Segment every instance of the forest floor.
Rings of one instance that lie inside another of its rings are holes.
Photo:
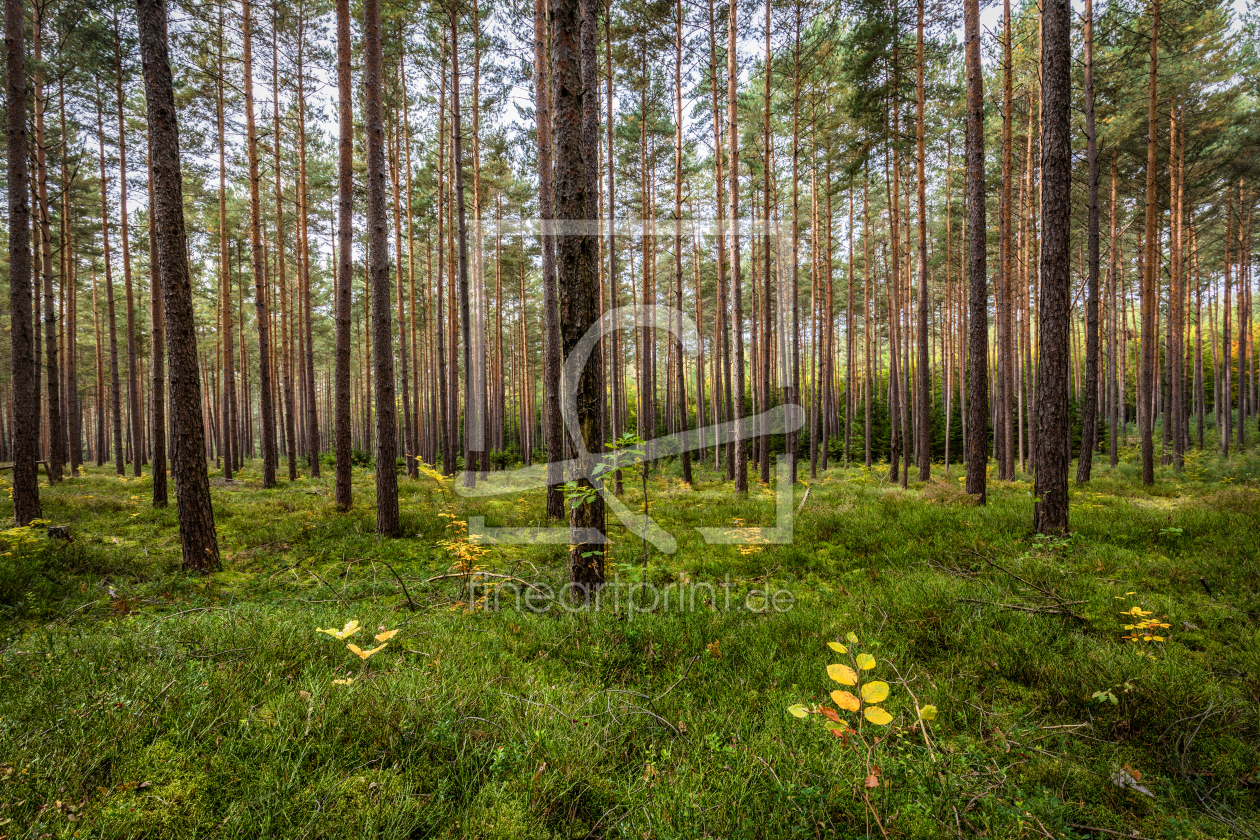
[[[792,544],[707,545],[695,527],[772,526],[775,494],[758,486],[739,500],[708,464],[688,489],[671,463],[649,480],[650,515],[679,541],[676,554],[650,552],[646,576],[657,591],[700,593],[636,612],[624,600],[643,575],[641,542],[613,524],[610,566],[620,597],[580,612],[549,596],[567,579],[566,545],[469,546],[462,522],[483,514],[488,525],[545,525],[543,491],[464,500],[431,476],[400,480],[405,540],[375,539],[371,472],[357,469],[353,511],[334,511],[331,471],[263,492],[255,465],[238,482],[211,481],[225,571],[202,578],[180,572],[175,508],[151,509],[149,479],[120,479],[105,467],[41,492],[48,521],[70,526],[72,543],[49,539],[41,529],[7,531],[0,561],[0,837],[45,837],[632,837],[1195,838],[1257,837],[1260,818],[1260,452],[1193,458],[1182,475],[1161,467],[1154,488],[1140,487],[1132,449],[1117,469],[1096,468],[1094,482],[1071,493],[1072,537],[1048,540],[1031,534],[1031,481],[992,482],[987,507],[968,505],[958,466],[906,491],[886,483],[886,469],[829,469],[797,494]],[[834,709],[859,731],[831,734],[817,708],[838,685],[826,666],[846,662],[890,686],[886,727]],[[535,584],[529,604],[514,604],[507,579],[483,577],[469,598],[468,565]],[[1149,612],[1163,641],[1123,641],[1132,607]],[[400,631],[364,660],[347,643],[370,651],[384,630]],[[341,629],[350,620],[363,627],[342,641],[316,628]],[[640,512],[643,496],[630,485],[622,500]],[[940,710],[932,722],[916,725],[917,707]],[[875,654],[875,668],[863,671],[854,653]]]

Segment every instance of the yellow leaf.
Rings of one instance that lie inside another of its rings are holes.
[[[334,628],[323,629],[317,628],[317,632],[325,633],[339,640],[343,640],[355,634],[360,628],[360,623],[356,620],[351,620],[346,623],[343,628],[339,631]]]
[[[858,638],[854,632],[850,631],[846,636],[846,640],[851,644],[858,644]]]
[[[365,651],[361,649],[356,645],[352,643],[346,646],[349,650],[360,658],[365,660],[387,647],[387,644],[382,644],[375,648]]]
[[[795,717],[800,718],[804,718],[808,716],[809,712],[807,707],[802,704],[796,704],[787,708],[787,711]]]
[[[876,664],[875,658],[869,654],[863,653],[856,656],[856,663],[861,670],[869,670],[874,668]]]
[[[840,708],[849,711],[857,711],[860,707],[860,701],[851,693],[847,691],[834,690],[830,694],[833,701]]]
[[[888,697],[890,689],[889,684],[883,681],[872,681],[862,685],[861,690],[862,700],[868,703],[877,703],[882,701]]]
[[[393,638],[401,630],[397,629],[385,631],[376,635],[375,640],[379,642],[386,642]]]
[[[353,683],[357,678],[350,678],[346,679],[336,679],[332,681],[332,684],[337,685],[349,685]]]
[[[882,708],[877,706],[869,706],[864,709],[864,715],[867,720],[874,724],[881,725],[888,725],[892,720],[892,716]]]
[[[827,666],[827,673],[830,678],[843,685],[849,686],[853,686],[857,685],[857,676],[853,669],[846,665],[840,664],[832,664]]]
[[[843,654],[845,654],[848,652],[846,647],[842,644],[837,642],[829,642],[828,645],[833,651]]]
[[[919,715],[922,720],[931,721],[937,717],[938,709],[933,705],[927,705],[922,707]]]

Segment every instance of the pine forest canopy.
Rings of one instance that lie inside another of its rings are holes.
[[[904,485],[966,460],[967,491],[983,502],[990,458],[1001,481],[1036,473],[1036,531],[1067,534],[1069,465],[1087,483],[1093,461],[1139,446],[1143,482],[1155,481],[1155,460],[1180,470],[1191,450],[1241,448],[1260,428],[1253,229],[1260,177],[1260,16],[1219,0],[1004,3],[982,30],[978,4],[798,0],[728,6],[709,0],[394,3],[390,0],[200,3],[6,0],[9,352],[0,382],[0,459],[11,463],[18,524],[40,518],[38,462],[55,485],[91,463],[134,476],[156,473],[152,504],[166,505],[169,462],[188,570],[220,567],[208,475],[260,474],[263,487],[335,470],[338,506],[351,506],[350,465],[376,465],[377,533],[399,536],[398,477],[434,468],[470,487],[495,472],[549,462],[549,515],[601,533],[607,525],[597,456],[617,441],[689,434],[677,457],[690,484],[693,459],[722,471],[739,493],[786,455],[792,478],[858,462]],[[604,580],[602,547],[575,529],[569,576],[587,592]],[[581,344],[606,313],[646,305],[668,307],[667,324],[644,320]],[[772,426],[766,411],[799,406],[802,426]],[[580,346],[592,353],[583,369],[565,367]],[[557,465],[578,455],[576,474]]]

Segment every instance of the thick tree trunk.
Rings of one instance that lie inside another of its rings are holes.
[[[213,572],[221,568],[207,472],[192,293],[187,255],[177,121],[167,37],[165,0],[136,0],[145,86],[154,189],[156,226],[165,324],[170,366],[169,376],[173,425],[172,458],[184,569]]]
[[[980,56],[980,30],[978,0],[964,0],[966,83],[966,152],[967,238],[966,273],[969,288],[970,329],[968,339],[968,421],[966,435],[966,491],[983,504],[987,501],[986,485],[988,452],[989,402],[987,366],[988,358],[988,296],[987,292],[985,190],[983,131],[984,113],[983,80]]]
[[[339,134],[338,149],[338,228],[337,245],[338,259],[335,289],[335,400],[334,413],[335,483],[336,505],[343,510],[348,510],[352,503],[351,449],[351,383],[350,362],[353,250],[353,209],[354,195],[353,172],[353,126],[351,75],[351,33],[349,0],[336,0]]]
[[[397,427],[390,313],[390,289],[386,199],[386,166],[382,105],[383,65],[380,8],[379,0],[364,0],[364,110],[368,187],[368,213],[367,220],[369,239],[368,271],[371,285],[373,366],[375,375],[376,431],[376,484],[377,532],[379,536],[397,537],[402,535],[399,507],[396,464],[397,452]]]
[[[1068,473],[1070,462],[1070,427],[1068,386],[1070,298],[1070,203],[1071,181],[1070,116],[1070,0],[1048,0],[1043,7],[1042,70],[1041,170],[1042,174],[1041,207],[1042,228],[1038,314],[1038,346],[1036,436],[1034,459],[1036,465],[1034,529],[1039,533],[1065,535],[1068,531]]]
[[[557,274],[564,359],[586,359],[580,370],[572,361],[564,366],[564,389],[576,407],[576,416],[565,420],[579,449],[580,470],[579,487],[595,487],[590,473],[603,452],[603,368],[600,343],[582,341],[590,329],[598,323],[599,311],[597,239],[590,231],[569,230],[557,238]],[[554,189],[556,217],[571,226],[595,221],[597,204],[586,156],[594,151],[592,128],[584,118],[584,99],[599,96],[592,62],[581,61],[583,9],[596,0],[551,0],[549,11],[552,77],[554,85],[554,117],[556,160]],[[603,535],[605,515],[603,500],[597,495],[571,508],[570,584],[575,598],[586,599],[604,582],[603,540],[581,540],[577,529],[593,529]]]
[[[30,230],[29,182],[27,164],[26,85],[23,0],[5,0],[5,19],[7,136],[7,171],[9,226],[9,269],[13,399],[13,489],[14,517],[19,526],[41,517],[37,468],[39,419],[36,398],[37,386],[35,377],[36,361],[33,350],[32,277]]]

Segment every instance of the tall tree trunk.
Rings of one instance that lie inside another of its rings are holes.
[[[127,198],[126,132],[123,90],[123,73],[119,24],[115,17],[114,43],[116,95],[119,131],[118,140],[119,162],[120,216],[120,236],[122,253],[127,325],[128,391],[133,471],[133,476],[138,477],[142,474],[143,430],[140,406],[137,336],[130,253]]]
[[[162,278],[164,318],[170,365],[169,376],[173,426],[172,459],[184,569],[196,571],[216,571],[221,568],[207,470],[192,295],[184,224],[182,187],[177,120],[167,37],[165,0],[136,0],[146,97],[160,272]]]
[[[27,134],[26,85],[23,0],[5,0],[5,36],[7,79],[7,171],[9,214],[9,267],[13,400],[13,490],[14,514],[17,525],[25,525],[42,515],[39,495],[37,470],[39,417],[36,400],[37,386],[35,377],[36,361],[33,350],[32,281]]]
[[[1158,45],[1160,14],[1160,0],[1150,0],[1151,28],[1149,51],[1150,55],[1146,176],[1144,247],[1144,275],[1142,279],[1141,306],[1142,313],[1140,385],[1138,399],[1138,416],[1142,463],[1142,482],[1146,485],[1154,484],[1153,419],[1153,398],[1155,382],[1155,316],[1158,273],[1158,261],[1155,247],[1158,198],[1156,184],[1158,93]]]
[[[1065,535],[1068,531],[1068,472],[1070,464],[1070,426],[1068,386],[1070,298],[1070,203],[1071,181],[1070,126],[1070,0],[1047,0],[1043,7],[1042,70],[1041,170],[1042,174],[1041,207],[1042,228],[1038,320],[1038,366],[1037,370],[1034,527],[1037,533]]]
[[[383,64],[380,5],[379,0],[364,0],[364,117],[367,161],[369,254],[368,259],[372,309],[372,365],[375,373],[376,433],[376,484],[377,532],[379,536],[397,537],[402,535],[399,507],[396,464],[397,452],[397,427],[390,313],[390,289],[386,199],[386,173],[384,130],[382,108]]]
[[[548,223],[553,219],[551,86],[549,78],[549,40],[547,10],[547,0],[534,0],[534,87],[537,133],[537,155],[539,170],[539,211],[542,222],[543,348],[544,437],[548,459],[547,511],[550,518],[559,519],[564,515],[562,462],[566,456],[560,412],[560,383],[561,371],[560,326],[556,293],[555,242]]]
[[[165,334],[161,266],[156,224],[152,152],[150,148],[148,164],[148,216],[150,283],[150,335],[151,379],[150,436],[152,444],[152,468],[153,478],[152,501],[154,507],[163,508],[168,505],[167,476]]]
[[[918,309],[917,338],[918,342],[917,427],[917,451],[920,481],[930,480],[930,454],[931,430],[930,401],[931,397],[928,316],[928,295],[926,193],[925,151],[924,28],[924,9],[926,0],[918,0],[917,19],[916,144],[918,223]]]
[[[684,14],[681,0],[675,0],[675,114],[674,243],[674,307],[676,311],[670,318],[677,317],[681,321],[683,311],[682,259],[682,184],[683,146],[682,75],[682,55]],[[679,418],[684,435],[689,423],[683,357],[684,343],[678,340],[675,369]],[[684,483],[691,485],[693,480],[689,442],[684,440],[681,453]],[[583,9],[593,9],[595,0],[583,0]],[[696,425],[702,425],[702,419]]]
[[[117,347],[115,305],[113,291],[107,204],[107,183],[103,127],[103,114],[98,99],[97,113],[100,167],[100,199],[103,252],[107,308],[107,323],[110,360],[112,432],[116,474],[125,476],[125,447],[122,435],[121,391]]]
[[[50,224],[44,123],[45,105],[42,65],[42,23],[46,4],[35,4],[32,31],[34,66],[32,85],[35,102],[35,148],[37,207],[43,300],[43,317],[48,406],[48,420],[49,438],[47,472],[50,484],[60,483],[65,462],[65,439],[62,427],[61,402],[61,380],[58,362],[58,329],[53,282],[51,229]]]
[[[217,143],[219,162],[218,218],[220,286],[219,305],[221,315],[223,390],[220,417],[224,480],[231,482],[234,468],[240,457],[238,404],[236,391],[234,333],[232,322],[232,277],[227,226],[226,189],[225,97],[224,82],[223,49],[224,14],[220,5],[218,14],[219,32],[217,42],[216,111]]]
[[[1084,27],[1084,93],[1088,172],[1088,228],[1087,232],[1088,266],[1086,313],[1085,383],[1082,416],[1082,438],[1076,480],[1078,484],[1087,483],[1090,479],[1094,451],[1097,446],[1099,391],[1099,294],[1100,218],[1098,195],[1099,169],[1094,104],[1093,69],[1093,0],[1085,0]]]
[[[258,334],[258,357],[261,439],[263,466],[263,489],[275,486],[278,458],[275,438],[276,430],[271,377],[270,319],[268,314],[267,285],[264,266],[259,183],[258,140],[255,124],[253,93],[252,32],[251,0],[242,0],[243,78],[243,94],[246,119],[246,135],[249,181],[249,216],[251,248],[251,264],[255,294],[256,323]]]
[[[592,471],[603,450],[603,367],[599,340],[582,340],[599,319],[596,237],[586,230],[565,232],[557,241],[557,276],[564,359],[564,390],[576,408],[576,416],[565,420],[579,448],[580,471],[579,486],[593,488]],[[597,201],[586,156],[595,152],[594,137],[584,117],[584,98],[599,95],[592,62],[582,61],[582,19],[595,0],[551,0],[549,12],[552,76],[554,87],[555,166],[555,215],[566,223],[594,221]],[[585,600],[604,582],[603,532],[605,515],[602,497],[597,495],[573,507],[571,517],[570,580],[575,596]],[[578,529],[593,529],[601,535],[599,539],[582,539]],[[585,359],[580,370],[574,362]]]
[[[282,382],[285,443],[289,481],[295,481],[297,477],[297,425],[295,421],[295,407],[293,358],[294,330],[291,326],[288,283],[286,274],[285,235],[281,173],[281,128],[279,94],[278,53],[278,0],[273,0],[272,13],[272,61],[273,127],[272,142],[275,198],[276,232],[277,289],[280,300],[281,354],[280,364]],[[298,230],[296,254],[298,261],[297,271],[300,278],[301,266],[300,246],[301,236]]]
[[[740,259],[738,157],[738,87],[737,54],[738,33],[737,18],[737,2],[730,0],[728,10],[727,83],[728,115],[729,223],[732,236],[730,289],[732,331],[734,335],[734,350],[735,382],[733,388],[735,434],[734,453],[734,474],[736,493],[746,494],[748,489],[747,462],[747,447],[745,443],[744,399],[745,387],[742,288]]]
[[[336,505],[343,510],[348,510],[352,503],[351,379],[350,364],[352,283],[354,186],[353,179],[353,126],[351,75],[351,32],[349,0],[336,0],[339,135],[338,148],[338,193],[337,250],[338,258],[335,291],[335,402],[334,413],[335,483]]]
[[[1002,182],[999,212],[999,275],[995,290],[995,336],[998,344],[994,388],[996,403],[994,438],[1000,480],[1013,481],[1015,477],[1015,458],[1017,447],[1023,462],[1023,435],[1019,435],[1018,448],[1015,437],[1016,416],[1012,416],[1012,408],[1018,388],[1016,376],[1017,360],[1012,316],[1014,243],[1012,225],[1012,153],[1013,89],[1012,26],[1010,1],[1003,0],[1003,99],[1001,160],[1002,164]]]
[[[983,129],[984,117],[983,79],[980,56],[980,30],[978,0],[964,0],[966,80],[966,116],[967,280],[969,287],[970,329],[968,339],[968,416],[966,450],[966,491],[983,504],[987,501],[986,489],[988,446],[989,403],[987,368],[988,354],[988,301],[985,234],[986,230]]]
[[[477,390],[471,324],[468,254],[468,241],[463,174],[462,135],[460,100],[459,41],[456,11],[452,9],[449,22],[452,54],[452,92],[451,99],[453,188],[456,207],[457,262],[459,301],[459,316],[462,344],[462,358],[464,374],[464,487],[475,486],[480,454],[482,416],[480,395]]]

